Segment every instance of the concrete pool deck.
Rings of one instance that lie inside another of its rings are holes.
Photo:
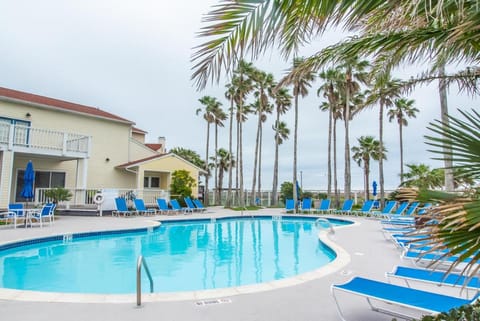
[[[25,291],[13,291],[0,288],[0,315],[3,320],[41,321],[70,320],[113,320],[117,321],[138,320],[169,320],[215,321],[274,320],[278,321],[319,320],[340,320],[336,310],[335,303],[330,293],[330,285],[334,283],[344,283],[355,275],[381,280],[385,280],[385,272],[391,271],[393,266],[407,263],[400,260],[400,253],[390,241],[385,240],[380,230],[380,223],[374,220],[351,216],[343,218],[356,222],[356,225],[337,228],[335,234],[326,236],[328,243],[338,254],[338,258],[324,268],[287,279],[257,285],[211,291],[202,291],[166,294],[144,294],[142,307],[136,307],[135,295],[104,296],[73,294],[47,294]],[[101,217],[84,217],[62,216],[51,227],[19,229],[5,228],[0,229],[0,244],[26,239],[63,234],[153,226],[159,224],[153,220],[165,220],[182,218],[240,216],[243,213],[218,208],[210,208],[207,213],[177,216],[137,217],[129,218],[105,216]],[[347,320],[391,320],[392,317],[371,311],[365,299],[351,295],[338,294],[338,298]],[[260,211],[244,212],[243,215],[278,215],[281,209],[265,209]],[[219,299],[217,304],[198,305],[201,300]]]

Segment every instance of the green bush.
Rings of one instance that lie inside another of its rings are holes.
[[[57,188],[50,189],[46,191],[45,192],[45,196],[54,203],[57,204],[60,202],[65,201],[69,201],[72,197],[72,193],[67,189],[61,187],[57,187]]]
[[[185,170],[177,170],[172,173],[172,179],[170,187],[171,196],[176,195],[180,196],[179,200],[181,205],[184,206],[184,202],[183,197],[192,197],[192,190],[195,185],[195,179],[190,176],[190,172]]]
[[[282,183],[280,189],[280,198],[284,204],[286,201],[286,199],[293,199],[293,186],[292,182],[288,182],[288,181]]]

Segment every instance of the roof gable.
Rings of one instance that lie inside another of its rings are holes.
[[[160,159],[168,157],[173,157],[178,159],[188,164],[196,169],[200,172],[202,173],[206,173],[207,172],[203,169],[190,162],[179,156],[173,153],[167,153],[165,154],[155,155],[151,156],[141,159],[122,164],[121,164],[115,167],[120,168],[129,168],[138,166],[144,163],[150,162],[154,160]]]

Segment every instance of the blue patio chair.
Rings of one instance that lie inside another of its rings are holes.
[[[26,225],[26,219],[24,207],[22,203],[10,203],[8,206],[8,213],[10,214],[6,215],[14,222],[14,228],[16,228],[18,220],[21,219],[25,221],[25,227]]]
[[[345,214],[351,211],[353,207],[354,201],[353,199],[345,199],[341,209],[334,209],[330,211],[333,214]]]
[[[312,206],[312,199],[310,198],[304,198],[301,203],[301,212],[306,212],[308,213],[313,211]]]
[[[480,278],[476,276],[470,278],[466,276],[456,273],[448,273],[445,271],[440,271],[429,269],[400,266],[395,266],[391,272],[387,272],[386,275],[388,279],[393,278],[397,278],[403,280],[409,288],[411,281],[415,281],[433,284],[440,286],[444,285],[469,289],[473,290],[476,292],[480,286]]]
[[[56,208],[56,204],[52,203],[45,203],[40,210],[34,211],[30,211],[30,213],[29,213],[31,222],[32,224],[34,220],[35,221],[39,223],[40,227],[43,227],[43,221],[48,221],[49,225],[51,225],[53,221],[55,208]]]
[[[358,215],[371,213],[371,211],[373,207],[375,201],[373,200],[366,200],[360,210],[353,210],[349,211],[349,214]]]
[[[208,210],[207,209],[199,199],[193,199],[194,204],[200,212],[204,211]]]
[[[408,208],[407,208],[405,212],[405,216],[410,216],[414,215],[415,211],[416,211],[418,206],[419,206],[419,202],[412,202]]]
[[[175,213],[178,212],[174,210],[168,206],[168,204],[166,200],[162,198],[160,198],[156,199],[159,210],[159,212],[163,214],[164,213],[168,215],[169,214]]]
[[[295,209],[295,203],[293,199],[286,199],[285,206],[285,211],[287,212],[296,210]]]
[[[146,207],[143,199],[137,198],[135,199],[134,200],[134,204],[137,214],[154,215],[155,215],[157,211],[155,209]]]
[[[345,284],[335,285],[331,285],[331,292],[336,304],[338,313],[342,320],[346,320],[336,296],[337,291],[353,294],[366,298],[372,310],[390,315],[407,319],[415,319],[401,310],[391,310],[384,307],[379,307],[374,305],[374,300],[388,303],[391,307],[395,306],[412,309],[427,314],[437,314],[446,311],[468,304],[474,303],[477,299],[478,295],[471,300],[424,291],[360,277],[354,277]]]
[[[187,207],[181,207],[177,199],[171,199],[170,202],[170,204],[175,211],[182,212],[185,214],[187,214],[189,212],[193,213],[193,210],[192,210]]]
[[[405,211],[409,204],[409,202],[405,202],[407,201],[400,203],[398,207],[395,211],[395,212],[390,215],[388,215],[389,218],[397,216],[399,216],[403,215]]]
[[[116,215],[117,216],[124,215],[122,216],[131,215],[135,212],[130,211],[128,208],[127,204],[126,199],[121,197],[116,197],[115,200],[116,210],[112,211],[112,216]]]
[[[188,208],[191,212],[197,212],[199,211],[197,207],[194,204],[191,198],[189,197],[184,197],[184,200]]]
[[[331,201],[330,199],[322,199],[319,206],[315,211],[321,213],[321,214],[326,213],[330,211],[330,207]]]
[[[382,211],[372,211],[371,213],[373,217],[384,217],[388,216],[392,212],[394,208],[397,204],[397,202],[393,200],[389,200],[385,205],[385,206]]]

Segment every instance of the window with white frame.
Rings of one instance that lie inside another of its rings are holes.
[[[156,176],[145,176],[144,179],[144,188],[159,188],[160,186],[160,178]]]

